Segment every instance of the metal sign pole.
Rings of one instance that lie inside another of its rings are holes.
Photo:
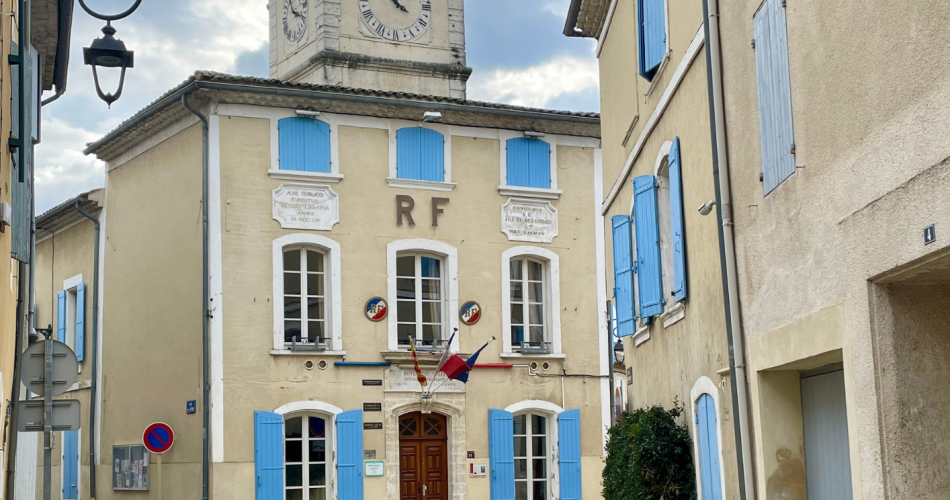
[[[158,500],[162,500],[163,496],[162,495],[162,454],[158,454],[157,459],[157,492]]]
[[[53,351],[54,343],[47,338],[45,342],[45,349],[44,362],[45,366],[44,381],[44,485],[43,489],[44,495],[44,500],[51,500],[51,469],[52,447],[53,409],[52,401],[53,393]]]

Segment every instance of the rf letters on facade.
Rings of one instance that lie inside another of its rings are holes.
[[[285,229],[298,229],[328,231],[332,229],[335,224],[339,223],[339,196],[329,186],[304,184],[282,183],[273,193],[273,217]]]
[[[518,241],[540,243],[551,243],[558,234],[558,228],[557,211],[549,201],[540,201],[521,199],[509,199],[501,208],[501,231],[507,235],[509,241]]]

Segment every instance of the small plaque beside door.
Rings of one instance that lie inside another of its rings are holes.
[[[364,461],[364,477],[380,477],[385,475],[385,461]]]

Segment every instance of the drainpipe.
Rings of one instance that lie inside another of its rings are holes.
[[[100,234],[100,223],[98,219],[85,211],[81,207],[82,199],[77,199],[75,205],[76,211],[94,223],[94,255],[92,315],[92,362],[89,422],[89,478],[90,498],[96,498],[95,452],[96,428],[95,420],[97,396],[98,350],[98,324],[99,302],[99,276],[100,254],[99,250]]]
[[[723,106],[721,58],[719,27],[718,0],[703,0],[704,23],[706,54],[708,98],[710,110],[711,140],[721,265],[729,358],[735,431],[737,447],[740,499],[756,499],[754,483],[753,465],[749,427],[748,386],[745,365],[744,345],[745,337],[742,329],[737,277],[730,180]]]
[[[210,403],[210,359],[209,338],[211,313],[210,308],[209,275],[209,177],[208,140],[209,130],[208,119],[189,104],[188,99],[189,93],[181,95],[181,101],[184,107],[198,117],[202,124],[202,196],[201,200],[202,214],[202,312],[203,316],[202,325],[202,378],[203,438],[202,475],[202,500],[208,500],[209,496],[210,449],[209,445]]]

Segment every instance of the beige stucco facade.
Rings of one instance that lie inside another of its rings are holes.
[[[739,498],[739,483],[729,360],[716,215],[701,215],[696,208],[716,198],[712,164],[702,9],[698,3],[667,2],[667,54],[651,81],[640,75],[638,64],[638,26],[636,2],[617,1],[600,5],[595,2],[582,3],[580,17],[590,18],[599,8],[605,11],[605,20],[597,35],[600,72],[604,167],[602,208],[606,238],[607,295],[616,305],[611,217],[635,214],[633,178],[654,175],[660,184],[658,201],[663,281],[664,310],[650,321],[636,320],[635,334],[623,337],[624,359],[628,375],[628,410],[656,405],[684,407],[682,421],[693,439],[698,494],[702,495],[697,428],[697,399],[708,393],[715,402],[719,459],[722,491],[716,493],[723,498]],[[673,267],[670,243],[668,156],[675,138],[679,138],[686,270],[687,298],[679,303],[671,296]],[[639,288],[633,300],[639,317]]]
[[[758,177],[762,167],[757,101],[755,52],[750,46],[758,0],[720,3],[723,74],[728,151],[732,180],[739,280],[755,432],[756,475],[759,498],[769,495],[771,479],[782,474],[778,459],[809,457],[803,445],[800,373],[838,362],[842,364],[845,383],[851,484],[854,499],[945,498],[950,494],[947,420],[946,319],[948,198],[947,104],[950,91],[945,27],[950,13],[940,1],[878,5],[870,11],[850,2],[810,3],[788,2],[785,9],[794,139],[795,172],[766,196]],[[937,239],[926,244],[924,230],[933,224]],[[803,485],[808,478],[793,477]]]

